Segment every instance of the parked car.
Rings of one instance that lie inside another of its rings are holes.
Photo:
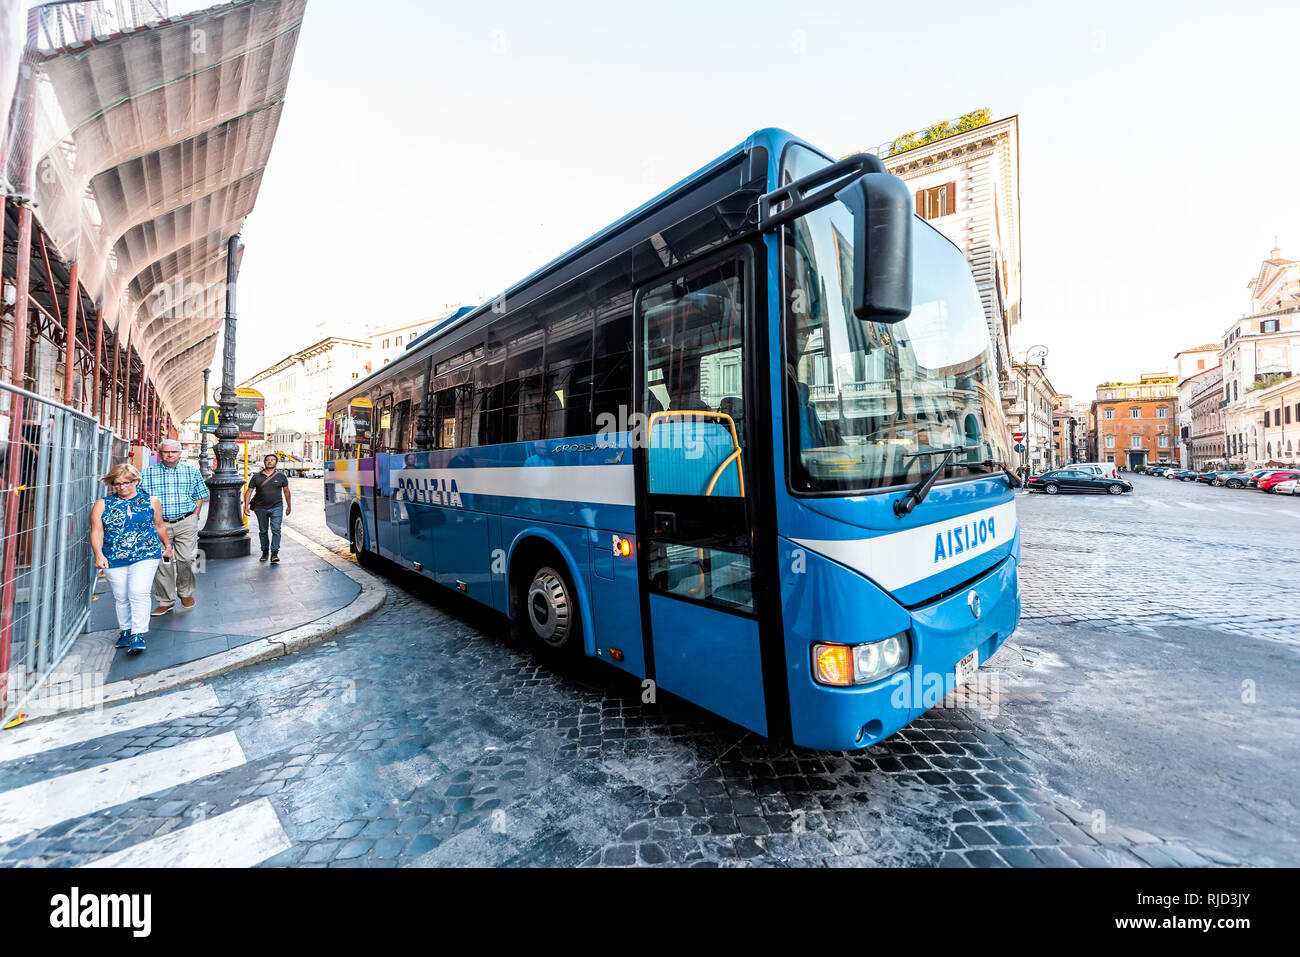
[[[1269,490],[1275,494],[1288,494],[1294,496],[1298,494],[1297,488],[1300,488],[1300,480],[1294,479],[1287,479],[1278,483]]]
[[[1029,478],[1025,487],[1030,491],[1040,491],[1046,494],[1053,495],[1062,492],[1090,492],[1115,495],[1132,491],[1134,486],[1127,481],[1102,477],[1087,471],[1068,468],[1043,473]]]
[[[1279,484],[1286,481],[1300,479],[1300,471],[1290,470],[1281,470],[1262,477],[1258,481],[1258,488],[1266,492],[1274,492]]]
[[[1247,486],[1251,488],[1259,488],[1259,482],[1263,479],[1276,473],[1284,470],[1271,468],[1256,469],[1252,472],[1247,480]]]
[[[1194,482],[1198,480],[1202,473],[1197,470],[1173,470],[1172,475],[1181,481],[1188,482]]]
[[[319,468],[305,470],[303,477],[308,479],[323,478],[324,470]]]
[[[1217,470],[1203,471],[1197,481],[1216,486],[1223,486],[1222,480],[1225,476],[1237,474],[1238,470],[1234,469],[1215,469]]]
[[[1118,472],[1115,463],[1111,462],[1084,462],[1071,464],[1065,467],[1072,470],[1078,470],[1087,471],[1092,474],[1107,478],[1118,479]]]
[[[1144,469],[1145,474],[1157,477],[1161,477],[1166,467],[1152,466],[1146,466]]]
[[[1242,470],[1228,470],[1219,473],[1216,480],[1213,484],[1223,487],[1238,489],[1243,488],[1251,475],[1250,471]]]
[[[1174,467],[1163,469],[1162,477],[1169,480],[1172,480],[1180,478],[1182,474],[1182,470]]]

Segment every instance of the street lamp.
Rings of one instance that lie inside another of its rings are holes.
[[[248,531],[243,522],[241,496],[244,483],[236,466],[237,440],[240,431],[236,421],[237,403],[235,381],[236,290],[239,238],[237,233],[229,239],[227,253],[226,308],[224,331],[223,372],[216,450],[217,467],[207,482],[211,495],[207,521],[198,535],[202,549],[208,559],[242,557],[250,554]]]
[[[210,477],[212,473],[208,461],[206,432],[203,427],[203,411],[208,401],[210,368],[204,368],[203,373],[203,389],[200,412],[200,426],[201,442],[199,455],[200,459],[200,470],[205,480]]]

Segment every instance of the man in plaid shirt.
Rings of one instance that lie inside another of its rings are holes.
[[[156,617],[170,612],[179,596],[182,607],[190,608],[195,605],[194,591],[196,583],[193,562],[197,548],[197,531],[202,519],[203,504],[210,494],[198,468],[188,463],[181,463],[181,444],[173,439],[164,439],[160,444],[160,463],[148,466],[142,473],[140,490],[160,499],[163,520],[166,524],[173,547],[173,561],[159,563],[153,584],[158,604],[151,614]]]

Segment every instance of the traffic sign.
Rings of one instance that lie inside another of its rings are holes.
[[[1013,442],[1019,443],[1023,441],[1025,434],[1022,432],[1013,432],[1012,435]]]
[[[1025,445],[1018,443],[1014,447],[1014,452],[1021,453],[1025,452]]]

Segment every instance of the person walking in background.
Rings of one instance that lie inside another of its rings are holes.
[[[193,565],[197,550],[197,531],[202,519],[202,508],[210,493],[197,467],[181,461],[181,445],[176,439],[165,439],[159,444],[160,463],[146,467],[141,478],[141,491],[160,500],[163,518],[174,549],[174,560],[160,563],[153,583],[158,603],[151,614],[157,616],[171,612],[179,595],[181,605],[186,608],[194,607],[195,575]]]
[[[291,496],[287,478],[284,474],[278,471],[278,456],[268,453],[264,458],[264,469],[252,476],[245,490],[243,512],[246,519],[251,504],[258,521],[261,550],[260,561],[268,561],[268,549],[270,564],[279,564],[282,519],[291,513]],[[268,541],[268,524],[270,532]]]
[[[127,648],[129,653],[143,652],[150,619],[150,603],[155,574],[160,559],[171,559],[172,549],[167,528],[163,520],[160,501],[139,490],[140,473],[128,463],[113,466],[102,479],[110,493],[95,502],[90,513],[91,541],[96,569],[104,571],[115,600],[119,634],[116,647]]]

